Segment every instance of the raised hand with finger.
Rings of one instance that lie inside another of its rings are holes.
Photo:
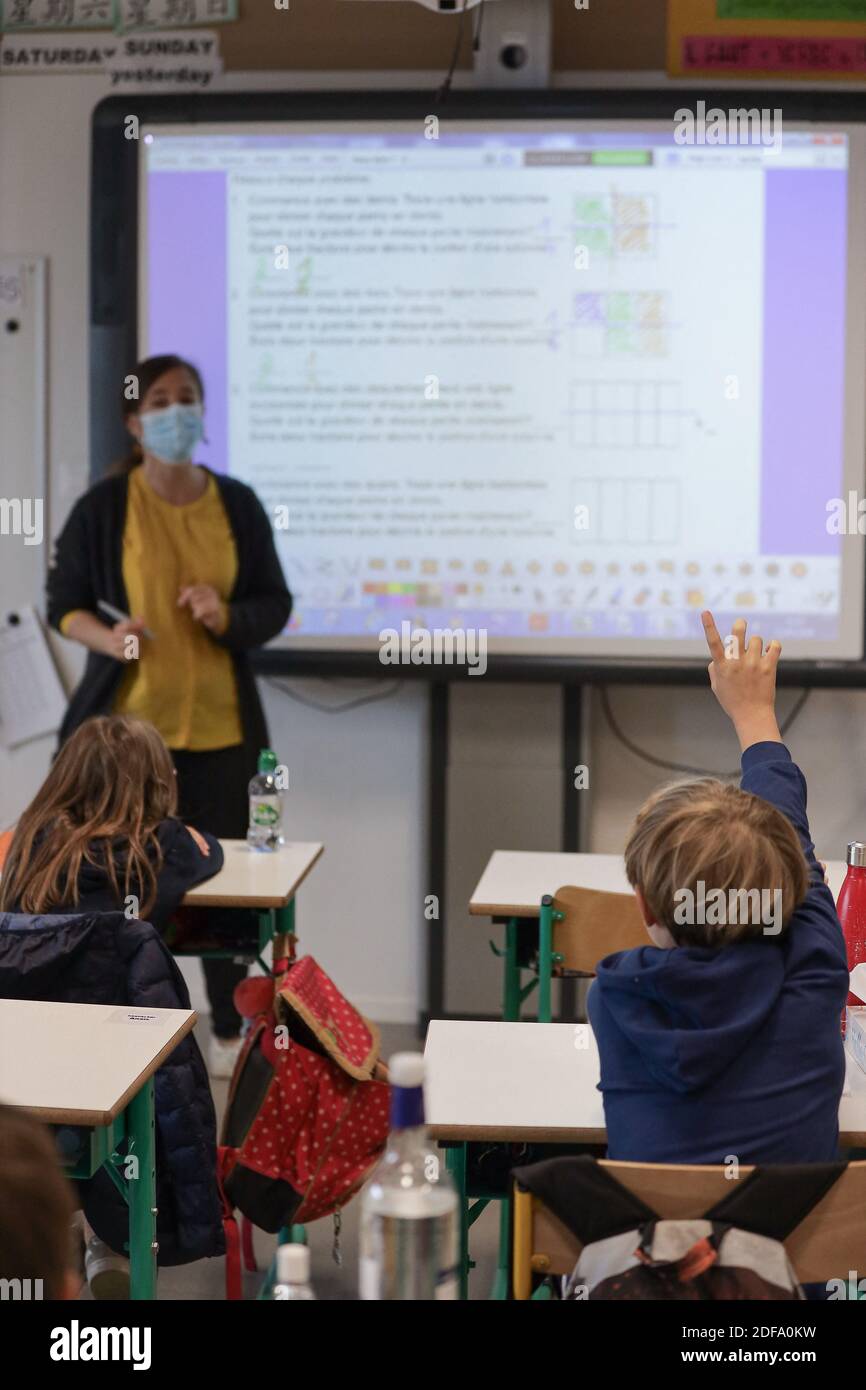
[[[705,635],[712,660],[708,667],[711,687],[719,703],[733,723],[743,750],[755,743],[765,741],[782,742],[775,714],[776,673],[782,645],[774,639],[765,646],[762,638],[756,634],[747,639],[747,624],[743,617],[734,622],[730,636],[723,641],[711,613],[705,610],[701,616]]]

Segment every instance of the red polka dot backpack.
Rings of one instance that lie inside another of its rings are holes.
[[[231,1081],[219,1155],[225,1219],[229,1263],[237,1265],[236,1279],[227,1267],[229,1296],[239,1296],[238,1240],[234,1208],[262,1229],[273,1233],[292,1224],[303,1224],[338,1211],[356,1194],[382,1153],[388,1133],[389,1090],[379,1058],[379,1031],[349,1003],[326,973],[308,956],[294,962],[280,978],[261,977],[245,979],[235,991],[235,1006],[251,1023]]]

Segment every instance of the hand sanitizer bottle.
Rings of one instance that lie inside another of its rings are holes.
[[[276,1254],[276,1280],[273,1290],[273,1300],[288,1301],[315,1301],[315,1295],[310,1284],[310,1251],[306,1245],[297,1243],[279,1245]]]

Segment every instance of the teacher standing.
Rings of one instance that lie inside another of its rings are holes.
[[[57,542],[47,584],[49,623],[89,650],[83,678],[73,694],[60,731],[61,742],[88,716],[120,711],[152,722],[170,748],[178,776],[179,814],[190,823],[223,838],[244,838],[248,821],[248,782],[256,769],[258,752],[270,742],[248,655],[280,632],[288,621],[292,602],[277,555],[267,514],[251,488],[192,461],[204,431],[204,389],[198,369],[178,356],[149,357],[136,368],[137,398],[122,400],[122,414],[135,444],[121,471],[97,483],[75,504]],[[240,1021],[232,1002],[233,989],[246,970],[230,960],[204,959],[203,964],[212,1013],[211,1074],[229,1076],[237,1053]],[[98,614],[101,600],[132,617],[112,624]]]

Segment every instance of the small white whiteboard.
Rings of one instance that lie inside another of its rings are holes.
[[[0,505],[0,592],[4,614],[13,608],[42,603],[50,540],[48,517],[46,419],[46,291],[47,269],[44,257],[0,255]],[[34,536],[34,522],[37,515],[40,521],[38,542]],[[28,534],[16,522],[26,518]]]
[[[44,630],[34,607],[30,605],[16,609],[0,608],[0,744],[8,748],[17,746],[30,740],[56,731],[65,711],[66,697],[57,672]]]

